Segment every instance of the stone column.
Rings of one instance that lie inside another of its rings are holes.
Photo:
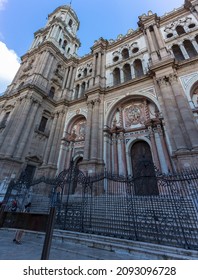
[[[44,153],[43,162],[45,164],[49,163],[48,162],[49,157],[51,148],[52,147],[52,143],[53,141],[56,128],[58,118],[58,114],[56,113],[55,112],[54,117],[51,128],[49,137],[48,139],[46,148]]]
[[[123,167],[124,175],[127,175],[128,174],[127,167],[126,152],[125,139],[124,132],[120,132],[121,149],[121,153],[122,163]]]
[[[152,150],[153,154],[154,163],[158,170],[161,170],[160,161],[159,162],[158,152],[155,140],[154,131],[153,133],[153,129],[150,125],[148,128],[150,137]]]
[[[16,100],[15,107],[14,106],[13,112],[11,112],[9,119],[4,130],[0,135],[0,150],[3,151],[3,143],[6,143],[5,146],[6,149],[7,147],[7,135],[11,132],[13,135],[12,129],[16,129],[16,125],[17,121],[21,114],[21,107],[22,109],[25,101],[25,100],[21,98],[20,98]]]
[[[184,93],[182,94],[183,89],[182,88],[180,84],[176,75],[170,75],[169,77],[173,92],[175,96],[176,102],[178,107],[187,133],[186,136],[187,138],[187,135],[190,140],[191,144],[193,148],[198,148],[198,128],[196,123],[195,122],[194,117],[192,111],[189,106],[186,96],[184,96]]]
[[[131,64],[131,77],[132,79],[135,78],[135,72],[133,64]]]
[[[74,142],[72,141],[68,143],[68,147],[67,162],[67,170],[70,166],[70,164],[72,159],[74,146]]]
[[[70,90],[73,89],[74,85],[75,75],[76,77],[77,68],[75,67],[73,67],[72,75],[70,87]]]
[[[172,166],[169,153],[168,150],[166,142],[164,137],[162,128],[160,124],[158,124],[157,127],[158,134],[160,138],[162,147],[166,162],[167,166],[169,171],[172,171]]]
[[[109,136],[108,132],[105,132],[104,135],[104,160],[106,165],[106,169],[109,170],[110,170],[109,168],[110,164],[109,162],[110,158],[109,151]]]
[[[195,39],[193,38],[191,41],[197,53],[198,53],[198,45]]]
[[[42,75],[43,74],[44,76],[44,70],[47,64],[48,59],[50,55],[51,54],[47,51],[45,51],[45,53],[42,58],[40,62],[40,68],[38,72]]]
[[[100,51],[98,54],[97,63],[97,68],[96,73],[97,77],[99,75],[101,75],[101,66],[102,60],[101,62],[102,55]]]
[[[118,174],[119,171],[118,166],[118,157],[117,142],[117,137],[116,133],[113,133],[112,137],[113,149],[113,172],[117,174]]]
[[[47,78],[48,78],[49,75],[52,68],[52,67],[54,60],[54,56],[51,54],[49,54],[49,62],[47,62],[45,68],[44,69],[43,76]]]
[[[124,74],[123,69],[120,69],[120,82],[123,83],[124,83]]]
[[[148,43],[150,48],[151,53],[156,51],[155,50],[155,49],[152,39],[149,29],[150,28],[146,28],[146,34],[148,39]]]
[[[23,156],[25,147],[29,138],[32,128],[34,128],[35,117],[40,104],[38,100],[33,99],[33,102],[32,107],[30,113],[28,117],[28,122],[25,123],[24,128],[24,132],[19,139],[19,144],[17,148],[16,152],[14,156],[15,158],[19,159]]]
[[[63,110],[58,114],[60,114],[59,123],[57,126],[57,130],[56,133],[57,137],[55,141],[56,145],[55,150],[54,162],[57,164],[59,154],[60,150],[61,140],[63,136],[64,127],[65,123],[65,111]]]
[[[153,27],[156,38],[160,49],[165,47],[165,45],[160,33],[160,32],[156,24],[154,24]]]
[[[103,153],[104,149],[104,131],[103,133],[104,127],[104,95],[100,95],[101,102],[99,108],[99,115],[98,120],[99,118],[98,136],[98,147],[99,145],[98,154],[98,159],[100,163],[104,164],[104,151]]]
[[[94,101],[94,106],[93,110],[92,125],[91,142],[91,160],[97,160],[98,158],[98,140],[99,132],[98,134],[99,128],[99,110],[100,102],[101,102],[99,98],[95,100]]]
[[[149,46],[151,53],[151,57],[153,61],[157,61],[158,60],[158,56],[156,52],[152,37],[150,33],[150,32],[149,28],[146,28],[146,33],[148,41]]]
[[[168,77],[162,77],[158,79],[158,83],[160,87],[159,96],[160,94],[164,104],[161,105],[165,107],[164,110],[165,114],[164,115],[165,121],[167,125],[167,130],[169,130],[169,135],[171,142],[173,146],[173,151],[176,147],[176,150],[187,149],[182,130],[180,125],[181,121],[176,103],[175,102],[175,97],[173,96],[171,87],[169,81]]]
[[[164,41],[160,32],[156,24],[153,25],[155,35],[160,49],[160,54],[162,58],[167,56],[168,55],[165,45]]]
[[[87,118],[86,129],[85,140],[84,153],[83,160],[88,161],[90,158],[91,135],[92,125],[92,121],[93,107],[93,103],[92,101],[88,101],[87,104],[88,109]]]
[[[66,86],[67,79],[68,77],[69,68],[68,66],[65,72],[63,83],[63,88],[62,86],[63,90]]]
[[[12,133],[12,138],[10,134],[10,142],[7,138],[8,144],[7,142],[7,147],[6,156],[10,157],[11,156],[12,156],[17,146],[18,141],[21,135],[25,133],[24,125],[27,119],[30,109],[32,105],[32,97],[28,97],[28,95],[25,99],[25,103],[20,115],[20,117],[18,114],[18,120],[15,121],[17,121],[15,130]]]
[[[93,66],[92,77],[90,81],[90,86],[94,86],[95,82],[96,70],[97,54],[94,54],[93,61]]]
[[[68,80],[67,78],[66,88],[69,89],[70,88],[71,80],[73,69],[73,68],[71,65],[69,68]]]
[[[185,48],[182,43],[180,43],[178,44],[185,59],[189,59],[189,56]]]
[[[66,165],[67,161],[66,162],[67,155],[67,151],[68,147],[67,146],[69,142],[67,140],[63,139],[61,139],[60,155],[59,156],[58,163],[58,167],[57,174],[58,174],[64,170],[66,169]]]
[[[60,152],[56,150],[59,149],[59,144],[61,140],[62,136],[61,133],[62,123],[64,115],[64,111],[60,111],[58,112],[57,113],[57,121],[54,133],[53,141],[52,142],[49,157],[48,164],[51,165],[56,165],[57,163],[57,153]]]

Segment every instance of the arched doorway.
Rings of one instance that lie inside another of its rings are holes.
[[[134,143],[131,149],[131,155],[133,174],[134,182],[135,194],[138,195],[158,195],[159,193],[157,185],[157,181],[156,179],[154,166],[151,152],[150,147],[147,142],[143,141],[139,141],[135,143]]]

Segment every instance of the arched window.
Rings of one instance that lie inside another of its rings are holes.
[[[84,81],[81,86],[81,96],[84,96],[85,89],[86,85]]]
[[[79,84],[78,84],[75,89],[75,95],[74,99],[78,98],[79,92],[80,87]]]
[[[67,54],[71,53],[70,52],[70,46],[67,51]]]
[[[123,68],[124,76],[124,82],[125,82],[131,79],[131,69],[130,64],[125,64]]]
[[[55,88],[53,87],[52,86],[49,92],[49,95],[48,96],[53,99],[55,94]]]
[[[185,58],[179,46],[177,45],[173,45],[172,48],[173,53],[176,60],[181,61],[185,59]]]
[[[115,68],[113,72],[113,85],[117,85],[120,84],[121,81],[120,76],[120,69],[119,68]]]
[[[126,48],[122,50],[122,58],[125,59],[129,58],[129,50]]]
[[[60,47],[62,43],[62,39],[59,39],[59,45]]]
[[[45,131],[47,124],[48,119],[46,117],[42,116],[38,129],[39,131],[44,132],[45,132]]]
[[[178,35],[182,35],[182,34],[186,33],[183,27],[184,26],[179,25],[176,27],[176,31]]]
[[[190,58],[191,58],[197,55],[197,53],[193,45],[190,40],[185,40],[183,43],[184,46]]]
[[[85,78],[87,75],[87,68],[85,68],[83,72]]]
[[[67,43],[67,41],[65,39],[62,46],[62,48],[65,50]]]
[[[140,59],[136,59],[133,64],[135,73],[135,77],[140,77],[144,75],[142,64],[142,61]]]
[[[73,23],[72,19],[70,19],[68,24],[71,28]]]

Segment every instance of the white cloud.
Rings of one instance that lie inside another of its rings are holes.
[[[11,83],[20,65],[20,59],[14,51],[7,48],[6,44],[0,41],[0,93],[4,92],[9,84]]]
[[[0,10],[3,10],[4,9],[6,4],[8,1],[6,0],[0,0]]]

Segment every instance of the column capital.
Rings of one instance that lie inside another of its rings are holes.
[[[169,74],[169,78],[168,76],[169,81],[171,84],[178,81],[178,77],[174,72],[173,74]]]
[[[167,86],[169,83],[169,78],[166,76],[162,76],[164,77],[160,77],[156,79],[156,80],[159,85],[159,86],[163,87],[161,86]]]
[[[101,103],[101,99],[99,98],[97,98],[93,100],[93,104],[95,105],[99,105]]]
[[[88,102],[87,100],[87,105],[88,109],[92,109],[94,104],[93,101],[94,100],[89,100]]]

